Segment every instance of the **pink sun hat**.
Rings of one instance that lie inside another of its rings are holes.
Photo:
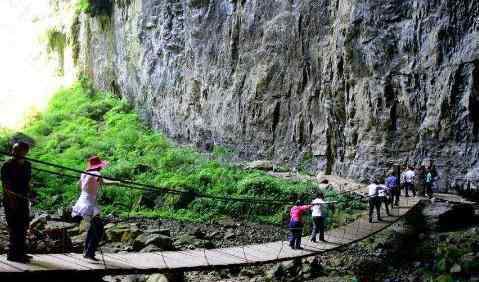
[[[106,161],[101,160],[100,157],[96,156],[93,156],[88,159],[87,170],[89,170],[101,168],[105,168],[108,164],[108,162]]]

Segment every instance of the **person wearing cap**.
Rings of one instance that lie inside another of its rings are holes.
[[[3,202],[9,235],[9,247],[7,255],[8,260],[17,262],[26,263],[30,261],[31,257],[26,254],[26,235],[29,223],[30,214],[29,201],[29,195],[31,192],[31,163],[24,159],[28,153],[30,148],[29,144],[22,142],[16,142],[12,148],[12,158],[4,163],[1,169],[1,178],[4,192],[3,197]]]
[[[297,200],[295,206],[291,207],[290,214],[290,221],[288,225],[289,230],[291,231],[291,235],[289,239],[289,244],[292,249],[302,249],[301,244],[301,239],[304,223],[302,219],[303,214],[310,209],[311,209],[312,205],[303,205],[301,200]]]
[[[81,189],[81,193],[79,198],[72,209],[72,217],[81,217],[86,222],[87,228],[87,235],[84,248],[84,257],[89,259],[96,260],[95,253],[100,241],[104,234],[103,224],[100,217],[100,209],[97,204],[97,199],[98,193],[102,184],[114,184],[118,182],[105,180],[101,175],[100,171],[109,164],[105,161],[101,160],[99,156],[93,156],[88,159],[86,173],[81,174],[79,182]]]

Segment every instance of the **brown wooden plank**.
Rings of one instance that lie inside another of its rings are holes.
[[[72,262],[76,263],[82,266],[88,267],[95,270],[108,269],[122,269],[128,266],[126,266],[119,263],[113,262],[111,260],[105,259],[106,265],[103,262],[101,255],[96,255],[99,260],[98,262],[92,262],[89,260],[84,258],[82,254],[77,254],[71,253],[69,254],[65,254],[65,259],[67,259]]]
[[[33,260],[29,263],[27,264],[9,261],[5,261],[2,261],[3,264],[8,266],[19,270],[19,272],[23,272],[27,271],[30,272],[41,271],[45,271],[49,270],[49,268],[41,265],[38,261]]]
[[[156,256],[151,253],[130,253],[120,254],[105,254],[105,256],[108,260],[115,261],[123,265],[127,265],[131,268],[136,269],[162,269],[166,268],[163,262]]]
[[[168,268],[181,268],[190,267],[192,268],[200,266],[206,266],[208,265],[204,259],[204,257],[202,257],[197,254],[188,253],[182,252],[163,252],[159,253],[154,253],[158,256],[160,256],[165,259]]]
[[[90,270],[99,270],[104,269],[104,266],[97,263],[88,263],[87,261],[83,261],[71,256],[71,254],[53,254],[49,255],[52,256],[56,258],[78,266],[78,268],[87,268]]]
[[[6,258],[2,258],[4,257],[0,258],[0,272],[19,272],[20,270],[16,268],[15,268],[3,263],[2,261],[7,259]]]
[[[49,270],[88,270],[92,269],[90,268],[73,263],[67,260],[62,259],[52,255],[33,255],[33,262]]]
[[[222,249],[212,249],[210,250],[206,250],[206,254],[208,257],[208,261],[210,264],[223,265],[227,265],[231,264],[236,265],[234,264],[238,265],[248,262],[245,260],[235,255],[233,255],[220,251]]]

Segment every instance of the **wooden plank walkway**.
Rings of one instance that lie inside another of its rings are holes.
[[[327,251],[333,250],[364,239],[384,229],[392,224],[405,214],[419,202],[420,198],[407,198],[401,197],[400,207],[392,209],[392,216],[383,216],[384,221],[369,223],[366,214],[350,224],[326,232],[325,236],[326,242],[312,243],[306,236],[303,241],[304,250],[292,250],[289,246],[287,241],[280,241],[261,244],[207,250],[203,249],[146,253],[128,253],[104,254],[104,262],[94,263],[84,259],[81,254],[58,254],[34,255],[33,260],[28,264],[15,263],[6,260],[5,256],[0,256],[0,281],[12,281],[5,278],[14,279],[20,278],[48,276],[49,278],[70,275],[108,275],[160,273],[160,272],[177,271],[209,270],[237,266],[256,265],[312,256]]]

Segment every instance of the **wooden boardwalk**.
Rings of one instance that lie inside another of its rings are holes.
[[[104,254],[104,262],[94,263],[84,259],[81,254],[58,254],[34,255],[31,263],[24,264],[7,261],[4,256],[0,256],[0,281],[9,281],[28,277],[39,278],[43,276],[51,280],[55,277],[83,277],[89,275],[110,275],[158,273],[172,271],[188,271],[217,269],[237,266],[256,265],[311,256],[339,248],[366,238],[384,229],[392,224],[405,214],[419,202],[419,198],[401,198],[401,204],[399,208],[394,208],[391,216],[383,217],[384,222],[377,222],[369,223],[366,213],[351,224],[326,232],[326,242],[311,243],[306,236],[303,241],[303,250],[291,250],[287,241],[280,241],[261,244],[207,250],[202,249],[145,253]]]

